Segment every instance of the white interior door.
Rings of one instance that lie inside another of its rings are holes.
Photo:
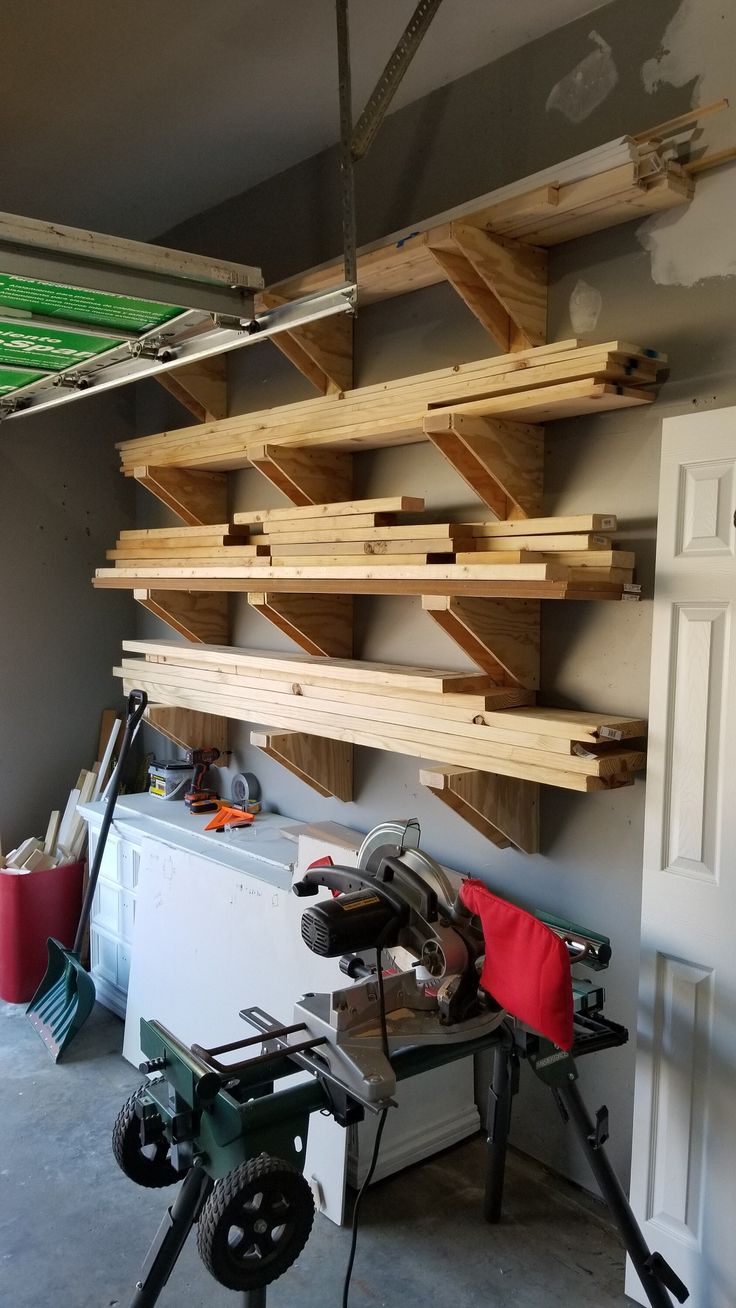
[[[733,629],[736,612],[736,407],[664,421],[655,594],[642,914],[642,958],[632,1174],[632,1203],[651,1247],[659,1250],[690,1288],[692,1308],[733,1308],[736,1303],[736,725],[736,645]],[[637,1278],[629,1266],[626,1291],[644,1304]]]

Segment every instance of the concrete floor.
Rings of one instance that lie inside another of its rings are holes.
[[[119,1173],[110,1153],[110,1130],[120,1105],[142,1078],[120,1055],[123,1025],[99,1005],[61,1064],[55,1067],[18,1006],[0,1005],[0,1301],[10,1308],[127,1308],[138,1269],[172,1192],[140,1190]],[[544,1170],[517,1154],[509,1158],[504,1223],[492,1229],[481,1218],[484,1151],[479,1137],[374,1187],[365,1199],[350,1308],[395,1308],[408,1303],[469,1308],[620,1308],[633,1302],[623,1295],[623,1254],[602,1209],[570,1186],[554,1182]],[[338,1308],[350,1233],[318,1217],[307,1247],[294,1267],[268,1291],[268,1308]],[[239,1300],[211,1279],[199,1259],[192,1238],[159,1302],[166,1308],[226,1308]]]

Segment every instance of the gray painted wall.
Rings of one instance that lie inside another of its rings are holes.
[[[699,30],[693,36],[690,0],[680,8],[681,34],[666,28],[678,11],[677,0],[616,0],[607,8],[429,96],[391,118],[359,175],[360,237],[367,241],[626,132],[639,130],[689,108],[699,74],[698,100],[736,92],[720,51],[734,46],[736,17],[709,0],[698,3]],[[613,511],[620,515],[623,539],[637,549],[645,600],[639,605],[546,604],[543,619],[543,702],[636,714],[647,712],[653,565],[661,420],[672,413],[736,400],[736,327],[733,321],[733,281],[712,279],[691,287],[653,283],[649,258],[633,224],[562,247],[551,258],[550,339],[570,337],[569,297],[580,278],[601,292],[602,308],[591,340],[619,337],[670,352],[673,376],[653,409],[554,424],[547,429],[546,513]],[[615,959],[607,977],[610,1014],[635,1029],[644,781],[622,791],[585,796],[544,788],[542,853],[533,858],[496,850],[419,788],[417,761],[363,749],[357,751],[356,802],[349,805],[325,801],[247,745],[247,730],[235,728],[236,763],[258,771],[270,806],[301,818],[333,818],[365,830],[386,816],[417,815],[427,850],[458,868],[479,875],[508,897],[574,917],[612,935]],[[323,260],[339,249],[335,156],[329,151],[166,235],[183,247],[262,262],[269,279]],[[494,353],[487,337],[448,288],[439,287],[364,311],[358,322],[358,381],[366,383]],[[418,601],[376,598],[359,601],[358,653],[369,658],[463,667],[462,655],[423,615]],[[424,493],[431,507],[460,513],[472,506],[467,490],[431,449],[417,446],[364,455],[357,460],[363,493]],[[231,358],[231,413],[307,397],[309,388],[269,344]],[[514,1132],[517,1145],[587,1185],[590,1180],[547,1096],[527,1076]],[[625,1175],[630,1151],[634,1041],[625,1050],[601,1055],[581,1070],[581,1082],[593,1105],[605,1100],[612,1112],[614,1160]],[[578,123],[544,107],[551,88],[593,50],[591,27],[609,47],[619,81],[592,112]],[[714,216],[720,182],[705,180],[692,212],[659,219],[653,239],[674,242],[661,282],[678,281],[677,256],[695,257]],[[269,649],[288,648],[288,642],[239,600],[233,600],[234,642]],[[253,472],[233,477],[233,508],[276,504],[280,498]],[[141,396],[139,431],[183,424],[181,416],[149,390]],[[664,57],[662,84],[645,91],[642,71],[665,47],[675,51]],[[161,520],[149,499],[140,521]]]
[[[6,851],[30,834],[44,835],[50,810],[64,806],[81,768],[90,766],[96,756],[101,709],[120,704],[120,685],[110,672],[119,655],[120,640],[135,620],[133,600],[93,591],[90,579],[119,527],[132,524],[135,503],[129,482],[120,476],[115,441],[128,438],[133,430],[133,394],[121,391],[102,397],[86,398],[45,415],[16,419],[1,426],[2,472],[0,479],[0,556],[3,560],[0,701],[0,834]]]

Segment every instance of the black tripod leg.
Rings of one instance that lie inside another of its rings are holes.
[[[267,1293],[267,1286],[243,1292],[242,1308],[266,1308],[267,1301],[266,1297]]]
[[[490,1223],[499,1223],[501,1216],[508,1135],[510,1128],[512,1100],[517,1087],[516,1083],[518,1071],[511,1039],[500,1039],[494,1050],[492,1079],[488,1094],[487,1117],[487,1156],[484,1201],[484,1219]]]
[[[665,1285],[669,1286],[678,1301],[683,1303],[688,1296],[688,1291],[673,1271],[659,1254],[650,1252],[621,1185],[609,1161],[602,1143],[598,1143],[596,1130],[574,1081],[557,1087],[558,1095],[573,1125],[604,1198],[615,1221],[626,1249],[636,1270],[647,1298],[652,1308],[672,1308],[672,1301]]]
[[[152,1308],[168,1280],[189,1234],[214,1183],[207,1173],[200,1167],[193,1167],[187,1174],[173,1204],[167,1211],[146,1257],[130,1308]]]

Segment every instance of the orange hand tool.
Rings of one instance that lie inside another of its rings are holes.
[[[216,813],[204,828],[205,831],[214,830],[223,830],[230,826],[249,825],[254,821],[253,815],[244,810],[221,803]]]

